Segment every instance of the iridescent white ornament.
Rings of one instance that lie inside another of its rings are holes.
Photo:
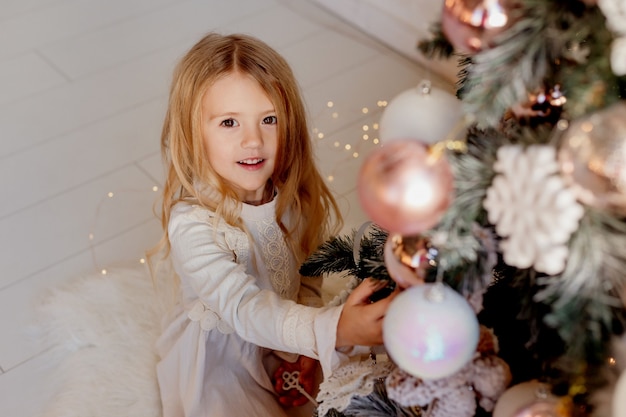
[[[478,321],[474,312],[465,299],[454,290],[442,283],[429,283],[410,287],[399,294],[390,305],[383,322],[383,336],[385,348],[393,361],[407,373],[426,380],[443,378],[459,371],[471,360],[476,352],[480,332]]]
[[[361,205],[372,221],[385,230],[403,235],[414,235],[424,232],[437,224],[447,209],[453,198],[453,174],[444,154],[435,155],[424,145],[415,140],[394,141],[374,150],[364,162],[359,173],[357,187]]]
[[[410,138],[414,138],[425,144],[431,144],[448,139],[449,135],[461,120],[463,115],[461,105],[461,101],[451,94],[441,89],[432,87],[429,82],[424,82],[418,87],[409,89],[394,97],[383,111],[379,124],[379,138],[383,144],[393,140]]]

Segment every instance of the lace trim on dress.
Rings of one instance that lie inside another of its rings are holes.
[[[290,275],[295,268],[293,266],[294,261],[291,252],[286,244],[280,227],[271,219],[254,221],[259,234],[262,255],[270,278],[270,281],[275,292],[285,299],[294,299],[298,293],[299,281]]]
[[[313,328],[313,324],[315,317],[315,309],[297,304],[291,307],[288,311],[283,326],[284,337],[288,346],[299,350],[302,348],[309,350],[313,350],[315,346],[315,338]]]
[[[380,361],[374,362],[370,360],[351,361],[332,372],[332,375],[328,378],[320,385],[317,400],[319,402],[318,411],[318,416],[325,416],[331,409],[335,409],[340,412],[344,410],[348,407],[355,396],[364,397],[373,393],[375,382],[380,379],[384,379],[391,371],[395,367],[391,361]]]
[[[228,334],[234,332],[234,329],[221,319],[219,315],[208,307],[201,301],[197,301],[189,312],[187,317],[192,321],[199,322],[201,328],[205,331],[209,331],[216,328],[223,334]]]

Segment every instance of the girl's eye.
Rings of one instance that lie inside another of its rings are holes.
[[[222,121],[220,124],[221,126],[228,127],[234,127],[238,125],[238,124],[235,120],[231,118],[232,119],[227,119]]]
[[[275,116],[268,116],[264,118],[263,121],[264,124],[276,124],[277,122],[277,117]]]

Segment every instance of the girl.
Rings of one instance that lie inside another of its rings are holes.
[[[162,206],[163,241],[180,281],[180,299],[157,344],[160,360],[157,371],[165,417],[287,416],[280,403],[291,404],[291,397],[279,386],[276,394],[270,376],[276,368],[300,371],[300,384],[313,392],[314,360],[319,360],[325,377],[344,360],[352,346],[382,344],[381,321],[392,297],[371,304],[368,298],[378,287],[366,279],[341,307],[320,308],[321,278],[301,280],[297,272],[301,261],[340,228],[341,219],[337,206],[314,164],[304,107],[293,74],[285,60],[265,43],[247,36],[210,34],[198,42],[183,58],[175,70],[162,136],[162,150],[168,168]],[[292,354],[302,355],[297,361]]]

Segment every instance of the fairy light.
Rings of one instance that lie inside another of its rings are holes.
[[[374,138],[373,141],[374,144],[379,144],[379,142],[380,142],[378,138]]]
[[[323,139],[325,135],[323,134],[325,133],[319,132],[317,135],[317,136],[319,139]]]
[[[344,148],[346,149],[344,150],[349,150],[353,147],[349,144],[346,144]]]
[[[352,155],[355,159],[359,157],[359,153],[358,152],[354,152]]]
[[[377,123],[373,123],[372,127],[373,127],[374,130],[378,130],[379,128],[379,124]]]
[[[334,176],[332,175],[328,175],[327,179],[329,182],[333,182],[334,180]]]
[[[338,148],[340,146],[340,142],[339,141],[335,141],[333,145],[334,145],[334,147]]]
[[[330,108],[332,108],[334,105],[333,101],[328,101],[327,103],[327,107]]]
[[[363,114],[365,114],[369,113],[369,109],[367,107],[363,107],[361,110]]]
[[[91,227],[91,231],[87,235],[89,243],[89,249],[91,253],[94,270],[99,272],[103,276],[108,274],[107,268],[98,262],[98,257],[96,253],[96,249],[99,244],[95,239],[95,232],[96,226],[100,217],[100,212],[106,200],[111,199],[121,192],[122,194],[126,193],[153,192],[157,192],[160,190],[160,186],[156,185],[152,185],[143,189],[126,189],[108,192],[102,196],[100,202],[98,203]],[[139,264],[146,264],[147,260],[144,258],[139,258]]]
[[[338,112],[333,112],[332,114],[332,118],[337,119],[339,116]]]
[[[365,134],[362,136],[363,141],[364,139],[366,142],[369,138],[369,135]]]

